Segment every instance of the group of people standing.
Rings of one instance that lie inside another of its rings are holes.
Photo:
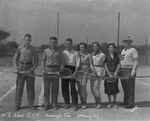
[[[45,49],[43,53],[42,61],[43,73],[45,75],[49,74],[50,75],[57,75],[58,71],[64,68],[68,68],[73,73],[79,70],[83,70],[88,78],[90,73],[95,76],[109,76],[107,77],[117,76],[118,70],[124,68],[130,70],[132,76],[136,77],[136,73],[138,64],[138,53],[136,49],[131,46],[132,40],[128,38],[127,40],[123,40],[125,47],[121,53],[121,58],[115,51],[116,47],[114,43],[108,43],[108,53],[104,54],[101,50],[101,46],[100,46],[99,42],[93,42],[92,45],[93,51],[91,54],[86,51],[87,47],[86,43],[81,42],[78,47],[78,51],[73,49],[73,41],[70,37],[65,40],[65,45],[66,49],[64,51],[60,51],[57,47],[58,42],[56,37],[50,37],[49,42],[49,48]],[[70,96],[72,100],[73,110],[76,111],[78,110],[78,93],[82,104],[81,109],[87,109],[87,98],[88,96],[86,86],[87,88],[88,79],[83,77],[79,82],[74,79],[66,79],[61,79],[61,84],[62,94],[65,104],[65,109],[70,108]],[[26,34],[24,37],[24,45],[19,47],[15,55],[14,59],[14,63],[18,71],[26,71],[30,73],[34,74],[34,71],[38,65],[38,56],[36,52],[30,44],[32,40],[30,34]],[[19,110],[20,108],[24,84],[26,80],[27,84],[27,89],[28,101],[30,108],[34,109],[33,102],[34,104],[34,99],[35,95],[34,90],[34,84],[35,78],[29,76],[23,76],[22,74],[18,74],[16,84],[15,110]],[[42,109],[46,111],[49,107],[50,89],[51,91],[51,102],[54,109],[58,110],[58,104],[59,82],[59,78],[54,78],[45,76],[43,80],[44,84],[44,105]],[[123,104],[127,108],[133,108],[134,106],[135,82],[135,78],[129,78],[121,81],[124,93],[124,100]],[[113,107],[118,108],[118,106],[116,103],[117,94],[119,93],[118,84],[118,80],[114,81],[116,82],[110,83],[106,81],[104,83],[105,88],[105,92],[108,96],[108,103],[107,107],[109,108]],[[102,108],[100,90],[101,79],[91,78],[90,81],[90,86],[92,94],[94,97],[95,103],[94,108],[98,109]],[[113,103],[111,103],[111,96],[113,96]],[[111,75],[113,71],[114,75]],[[76,84],[78,88],[77,91]]]

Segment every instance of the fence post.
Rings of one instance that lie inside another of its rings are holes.
[[[148,60],[147,62],[148,58],[148,54],[147,50],[148,52],[147,41],[147,37],[146,39],[146,47],[145,48],[146,52],[145,50],[146,56],[146,65],[148,65]]]

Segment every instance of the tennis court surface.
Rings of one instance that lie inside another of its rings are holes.
[[[14,111],[15,89],[15,83],[16,75],[11,73],[6,73],[0,76],[0,121],[5,121],[9,120],[14,121],[41,121],[58,120],[63,121],[70,120],[68,121],[74,120],[78,120],[80,121],[85,120],[89,120],[110,121],[115,120],[119,121],[123,120],[128,121],[128,120],[132,121],[135,120],[144,121],[142,120],[149,121],[150,119],[150,78],[140,78],[136,79],[135,97],[136,107],[132,109],[126,109],[123,107],[119,107],[118,109],[112,108],[108,109],[107,107],[106,109],[107,103],[107,96],[104,92],[104,85],[102,80],[101,85],[101,89],[100,89],[103,107],[102,109],[95,109],[91,107],[94,105],[94,99],[91,93],[89,82],[88,83],[87,87],[88,93],[88,108],[83,110],[84,109],[80,109],[77,111],[73,111],[72,107],[68,109],[64,109],[64,104],[61,93],[61,86],[60,86],[58,102],[59,102],[59,110],[50,109],[47,111],[42,111],[39,109],[39,105],[40,101],[41,101],[40,96],[42,85],[42,78],[40,77],[36,77],[35,90],[36,95],[35,96],[35,102],[36,110],[32,110],[27,107],[28,106],[26,94],[26,88],[24,88],[24,92],[22,100],[22,108],[18,111]],[[137,75],[140,76],[150,76],[150,67],[144,66],[139,66]],[[122,88],[120,82],[119,83],[119,89],[120,91],[117,98],[117,103],[119,104],[122,102],[123,98],[123,93]],[[0,71],[2,71],[5,69],[9,69],[12,71],[15,69],[12,67],[2,67],[1,66]],[[79,108],[80,106],[80,99],[79,101]],[[37,72],[38,74],[38,69]]]

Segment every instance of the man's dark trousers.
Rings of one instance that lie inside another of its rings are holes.
[[[16,90],[15,101],[15,105],[16,107],[20,107],[22,99],[23,91],[25,82],[26,82],[26,86],[27,94],[28,104],[29,106],[33,106],[35,95],[34,82],[35,84],[35,78],[30,76],[22,76],[22,74],[18,74],[17,76],[16,85]],[[25,65],[27,64],[22,64],[20,63],[18,67],[19,69],[19,71],[26,71],[32,67],[32,64],[29,64]]]
[[[62,93],[64,100],[66,104],[70,104],[70,96],[69,91],[70,93],[69,88],[69,83],[71,87],[71,91],[72,103],[73,105],[77,105],[78,101],[78,97],[76,87],[76,80],[74,79],[62,79]],[[75,66],[64,65],[66,66],[64,67],[67,68],[71,70],[72,72],[73,74],[75,70]]]
[[[135,95],[135,75],[134,78],[122,79],[121,80],[122,87],[124,92],[124,103],[125,105],[129,105],[133,106],[134,105]],[[127,69],[131,72],[132,69],[124,68]]]

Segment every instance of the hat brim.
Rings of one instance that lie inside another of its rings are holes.
[[[124,40],[121,42],[133,42],[133,40]]]

